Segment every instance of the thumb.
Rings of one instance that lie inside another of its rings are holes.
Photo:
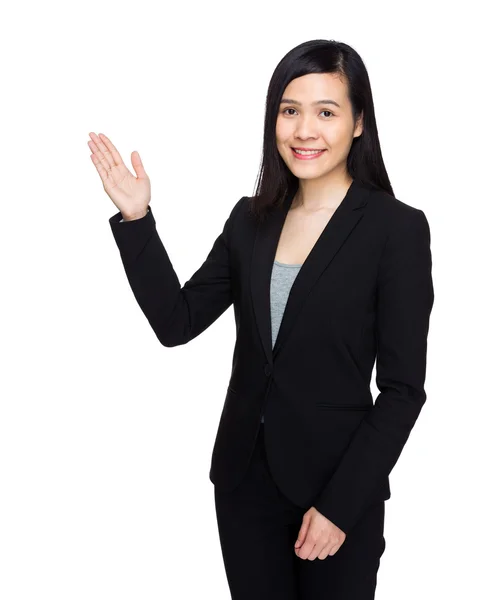
[[[131,154],[131,162],[136,174],[139,179],[143,179],[147,178],[147,175],[145,171],[140,157],[138,152],[134,150]]]
[[[304,518],[300,529],[298,535],[298,537],[295,543],[295,548],[298,548],[304,543],[305,539],[309,526],[310,519],[308,518]]]

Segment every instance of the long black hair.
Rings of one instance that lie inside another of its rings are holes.
[[[359,183],[375,189],[382,189],[393,196],[393,192],[382,156],[376,122],[371,88],[367,70],[362,59],[354,49],[345,43],[332,40],[317,39],[302,43],[288,52],[277,65],[271,78],[266,97],[263,145],[263,155],[255,186],[255,195],[250,198],[250,207],[252,212],[261,219],[275,206],[279,206],[288,192],[297,189],[298,179],[288,168],[279,153],[276,142],[276,122],[282,96],[286,87],[294,79],[310,73],[338,73],[347,81],[349,98],[351,103],[354,124],[362,111],[363,115],[363,131],[361,135],[354,138],[347,159],[347,168],[350,176]]]

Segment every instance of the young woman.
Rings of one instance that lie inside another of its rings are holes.
[[[107,136],[90,133],[91,156],[109,196],[120,211],[109,220],[134,295],[161,343],[168,347],[187,343],[202,333],[233,303],[237,334],[230,378],[212,456],[210,479],[214,483],[217,521],[227,577],[233,600],[370,600],[374,598],[378,567],[385,548],[384,527],[385,501],[390,498],[389,477],[426,399],[424,387],[429,320],[434,298],[429,226],[424,212],[395,198],[382,160],[369,81],[363,61],[350,46],[335,41],[317,40],[298,45],[281,60],[271,78],[267,97],[262,166],[255,195],[238,199],[204,263],[182,287],[159,236],[150,204],[150,183],[137,152],[130,155],[137,177],[132,176]],[[369,385],[376,358],[377,399],[373,402]]]

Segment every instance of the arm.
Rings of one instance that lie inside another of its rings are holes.
[[[241,198],[234,206],[220,234],[216,239],[206,259],[202,265],[182,287],[165,248],[162,243],[156,229],[156,223],[150,206],[148,213],[142,218],[121,223],[122,216],[120,212],[109,219],[113,235],[118,246],[125,271],[130,285],[137,301],[159,340],[165,346],[170,347],[185,344],[197,336],[210,326],[232,303],[229,248],[233,222],[244,198]]]
[[[377,296],[377,345],[376,382],[380,392],[373,407],[362,420],[333,475],[314,505],[316,509],[347,533],[374,499],[396,463],[426,400],[424,385],[426,370],[427,338],[434,294],[431,272],[430,231],[424,211],[416,210],[402,220],[389,235],[379,266]]]

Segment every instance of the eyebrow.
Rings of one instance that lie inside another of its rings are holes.
[[[319,100],[312,103],[311,105],[313,106],[323,104],[332,104],[340,108],[341,108],[339,104],[333,100],[329,99],[322,99],[324,100]],[[300,102],[292,99],[286,98],[282,98],[280,102],[280,104],[292,104],[300,106],[302,105]]]

